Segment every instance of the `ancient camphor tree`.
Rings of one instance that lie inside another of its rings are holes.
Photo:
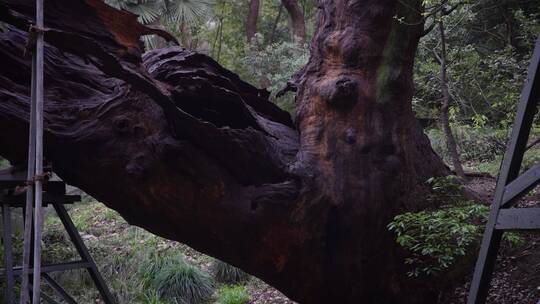
[[[59,175],[121,213],[130,222],[165,237],[183,242],[199,250],[229,262],[263,279],[300,303],[434,303],[434,293],[425,282],[406,278],[405,254],[385,227],[396,214],[425,207],[423,182],[431,176],[445,174],[447,169],[434,153],[416,121],[411,109],[413,60],[418,40],[423,30],[421,0],[321,0],[309,64],[293,78],[290,86],[297,89],[296,120],[267,100],[268,93],[250,86],[206,56],[175,47],[154,51],[141,56],[140,34],[158,34],[172,40],[167,34],[140,26],[133,15],[111,9],[98,0],[47,0],[46,4],[45,155]],[[0,0],[0,20],[12,26],[0,36],[0,154],[14,163],[25,163],[29,109],[30,60],[22,57],[33,9],[32,0]]]

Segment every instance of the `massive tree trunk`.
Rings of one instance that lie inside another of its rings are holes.
[[[261,278],[301,303],[433,303],[436,295],[424,281],[407,278],[403,252],[385,226],[399,213],[425,207],[423,198],[424,182],[429,177],[448,173],[444,165],[434,153],[417,123],[411,110],[413,57],[422,28],[420,0],[349,1],[339,0],[322,0],[309,63],[296,77],[298,90],[296,122],[267,100],[268,93],[250,86],[206,56],[174,47],[154,51],[142,56],[138,36],[150,31],[137,24],[133,14],[111,10],[99,0],[46,0],[45,154],[57,173],[69,183],[79,187],[119,212],[131,223],[229,262]],[[32,0],[0,0],[0,20],[18,27],[0,35],[0,155],[16,163],[25,163],[29,109],[30,60],[21,57],[32,12]]]
[[[289,15],[289,23],[291,31],[291,35],[293,36],[293,40],[297,41],[301,43],[304,43],[306,39],[306,35],[305,20],[302,10],[297,0],[282,0],[281,2],[286,9]]]

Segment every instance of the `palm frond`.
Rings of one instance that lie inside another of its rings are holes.
[[[175,25],[178,27],[182,25],[189,27],[205,20],[209,16],[212,11],[214,0],[174,0],[174,1],[165,1],[165,10],[162,17],[164,22],[168,23],[170,25]]]
[[[160,0],[107,0],[106,2],[110,5],[119,9],[123,9],[131,12],[139,16],[139,21],[144,24],[148,24],[156,21],[164,11],[164,2]]]

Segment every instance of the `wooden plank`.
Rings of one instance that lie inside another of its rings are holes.
[[[58,195],[52,194],[45,192],[43,195],[43,202],[42,200],[43,207],[53,203],[70,204],[77,202],[81,200],[81,195]],[[24,207],[25,196],[20,196],[4,195],[0,194],[0,203],[8,203],[12,207]]]
[[[48,181],[43,184],[43,187],[44,191],[57,193],[58,194],[65,193],[66,189],[66,184],[62,181]],[[26,186],[26,179],[20,180],[13,179],[9,180],[4,180],[0,179],[0,190],[14,189],[17,187],[22,187]]]
[[[91,267],[91,263],[84,261],[75,261],[71,262],[61,263],[46,265],[41,266],[41,273],[47,273],[63,271],[78,269],[87,269]],[[20,276],[22,271],[22,266],[13,267],[13,271],[14,275]],[[0,269],[0,273],[5,274],[6,270],[4,268]],[[33,268],[29,268],[30,273],[34,271]]]
[[[540,183],[540,164],[537,164],[531,168],[524,173],[516,179],[506,186],[501,207],[505,207],[510,206],[518,199],[527,193]]]
[[[540,229],[540,208],[514,208],[510,209],[506,209],[500,210],[499,215],[497,222],[496,229],[501,230],[531,230]]]

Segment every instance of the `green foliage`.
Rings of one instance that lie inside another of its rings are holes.
[[[183,262],[183,256],[193,256],[193,250],[184,245],[162,239],[134,226],[129,226],[123,219],[103,205],[88,197],[87,202],[76,204],[70,208],[69,212],[72,218],[77,218],[82,228],[80,232],[103,276],[110,288],[117,303],[177,304],[186,302],[163,295],[161,291],[154,286],[154,281],[168,261],[174,260]],[[46,213],[44,224],[43,249],[43,263],[65,262],[76,258],[76,253],[70,241],[61,224],[55,216],[50,216]],[[80,303],[94,303],[98,296],[91,280],[86,271],[81,270],[52,273],[53,278],[63,286]],[[21,235],[15,235],[15,258],[20,261],[22,240]],[[194,261],[191,257],[190,262],[203,265],[203,261]],[[206,279],[211,281],[210,276],[206,275]],[[62,302],[56,295],[55,300]]]
[[[484,205],[470,204],[465,206],[451,207],[433,211],[425,211],[414,213],[406,213],[395,217],[393,222],[387,227],[397,235],[397,242],[411,253],[411,257],[407,258],[406,263],[415,267],[409,272],[409,276],[432,275],[437,274],[447,269],[454,264],[457,258],[465,255],[470,246],[482,235],[480,224],[485,221],[489,209]]]
[[[214,288],[211,278],[194,266],[187,264],[179,254],[171,253],[158,254],[155,259],[150,259],[148,263],[143,264],[139,270],[139,274],[143,279],[145,285],[157,291],[160,298],[167,299],[183,304],[202,304],[208,302],[212,296]]]
[[[482,235],[489,213],[489,207],[465,200],[461,193],[461,187],[454,177],[431,178],[428,182],[433,190],[430,199],[447,202],[440,209],[406,213],[396,216],[392,222],[388,225],[388,229],[396,234],[396,240],[399,245],[409,251],[410,255],[405,262],[413,269],[407,274],[412,277],[437,275],[447,270],[456,263],[459,258],[465,256],[467,252],[477,245]],[[507,233],[504,238],[512,245],[518,245],[521,241],[520,237],[512,233]]]
[[[9,163],[7,160],[0,157],[0,169],[6,168],[9,167],[10,164]]]
[[[521,170],[524,171],[529,169],[536,164],[540,162],[540,154],[538,149],[531,149],[525,153],[522,163]]]
[[[247,281],[250,277],[249,275],[240,269],[224,262],[216,259],[212,262],[211,271],[217,281],[223,283],[233,284]]]
[[[158,291],[154,290],[150,290],[152,291],[148,291],[144,296],[143,303],[146,304],[166,304],[166,302],[162,300],[160,296]]]
[[[105,2],[114,7],[130,11],[138,15],[141,22],[147,24],[158,21],[165,25],[166,23],[168,25],[184,23],[190,25],[195,25],[204,19],[210,12],[215,0],[175,0],[171,1],[157,0],[108,0]]]
[[[158,24],[168,31],[176,35],[184,47],[193,47],[194,35],[196,36],[198,27],[210,18],[215,0],[117,0],[105,0],[108,4],[114,7],[127,10],[136,14],[139,16],[139,21],[144,24]],[[159,46],[159,40],[152,35],[143,37],[147,47],[151,49]]]
[[[492,127],[486,126],[482,128],[469,125],[454,123],[452,127],[453,132],[460,155],[460,159],[466,162],[466,165],[474,171],[490,173],[493,177],[498,175],[502,157],[506,149],[509,135],[509,129],[496,129]],[[426,131],[432,146],[436,153],[444,159],[448,164],[449,160],[444,133],[439,129],[435,128],[431,128]],[[522,165],[522,171],[528,169],[540,161],[539,144],[525,153]],[[540,136],[540,129],[536,126],[534,126],[530,137],[532,141]]]
[[[448,16],[441,17],[431,17],[428,24],[442,20],[446,29],[445,34],[448,46],[447,53],[447,63],[448,85],[452,101],[451,120],[460,125],[466,124],[478,130],[487,127],[495,129],[508,129],[512,121],[519,96],[525,77],[533,44],[539,30],[538,9],[521,5],[502,9],[491,0],[467,1]],[[419,117],[438,118],[442,98],[439,85],[440,65],[437,58],[441,43],[440,32],[436,28],[420,41],[415,67],[415,81],[417,89],[413,102],[413,107]],[[514,25],[511,29],[506,24],[511,19]],[[435,5],[441,2],[429,0]]]
[[[427,180],[426,182],[431,189],[431,193],[427,199],[435,203],[439,202],[444,202],[445,205],[462,205],[464,200],[463,195],[463,187],[456,176],[452,175],[441,177],[433,177]]]
[[[268,89],[274,93],[283,88],[292,75],[301,69],[307,62],[309,58],[309,50],[307,45],[300,45],[290,42],[283,42],[281,43],[275,43],[261,49],[254,45],[249,46],[244,59],[244,63],[247,68],[247,79],[253,83],[262,82],[267,85]],[[284,97],[275,99],[275,102],[281,107],[289,111],[294,110],[293,96],[288,95]]]
[[[507,130],[501,129],[495,129],[487,126],[482,128],[461,124],[452,124],[452,129],[460,155],[460,159],[464,161],[479,162],[487,162],[495,160],[498,156],[503,154],[506,148],[507,136]],[[449,155],[447,151],[445,136],[442,130],[436,128],[432,128],[426,131],[433,148],[445,161],[449,161]]]
[[[218,295],[217,304],[246,304],[250,301],[250,297],[245,286],[236,285],[238,286],[224,286],[219,290]]]

